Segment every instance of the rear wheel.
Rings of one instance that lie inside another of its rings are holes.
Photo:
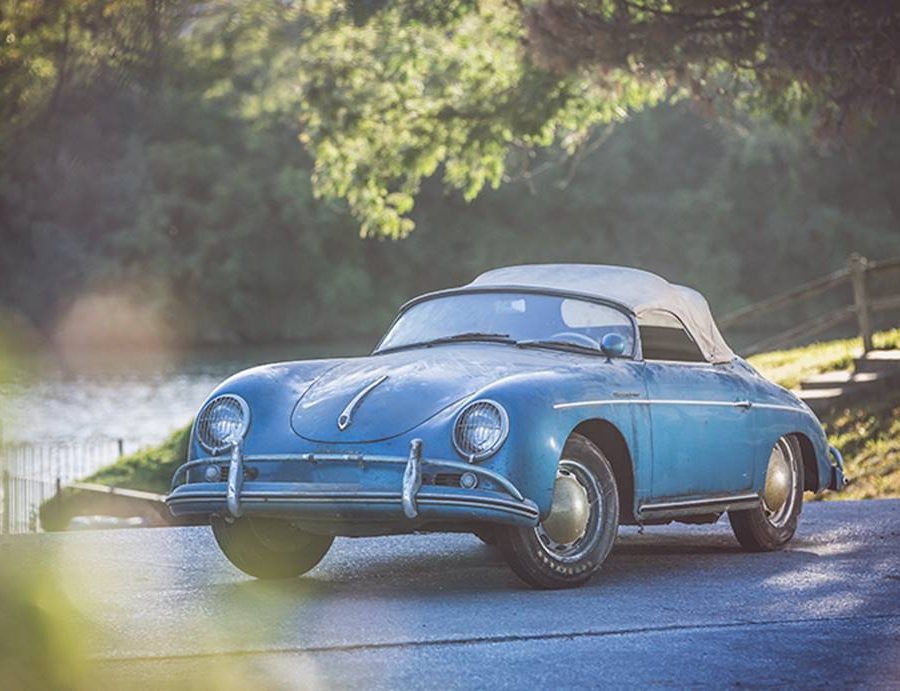
[[[513,571],[532,587],[549,589],[575,587],[584,584],[601,566],[611,551],[618,530],[619,508],[616,480],[610,464],[600,450],[585,437],[575,434],[567,441],[559,464],[550,514],[535,528],[496,527],[497,543]]]
[[[313,534],[300,530],[285,520],[251,517],[243,517],[230,522],[221,517],[214,516],[211,520],[212,530],[219,547],[232,564],[249,575],[262,579],[278,579],[295,577],[308,571],[321,561],[333,542],[333,537]]]
[[[792,436],[786,436],[779,439],[770,453],[764,490],[760,503],[753,509],[729,512],[729,519],[735,535],[742,547],[749,551],[771,551],[780,549],[790,541],[796,530],[802,506],[804,481],[802,457],[798,441]]]

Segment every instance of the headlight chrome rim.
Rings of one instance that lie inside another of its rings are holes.
[[[195,436],[202,447],[212,454],[218,454],[232,447],[243,439],[247,432],[250,424],[250,408],[246,401],[241,397],[235,394],[223,394],[212,399],[204,405],[197,417],[195,427]],[[241,424],[227,439],[217,440],[211,433],[211,427],[216,421],[209,418],[214,409],[223,405],[237,406],[240,411]]]
[[[506,440],[509,432],[509,418],[506,410],[500,403],[491,399],[478,399],[467,404],[457,415],[454,422],[452,434],[452,440],[454,447],[459,454],[470,462],[481,461],[486,459],[493,455],[502,447]],[[490,446],[480,451],[473,450],[470,444],[464,443],[460,436],[465,432],[466,419],[477,410],[486,407],[492,409],[498,414],[500,425],[500,430],[496,439],[492,441]]]

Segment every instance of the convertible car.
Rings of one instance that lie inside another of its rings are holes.
[[[619,524],[712,523],[726,512],[738,542],[749,551],[778,550],[796,531],[805,491],[840,490],[844,483],[841,454],[829,446],[819,422],[802,400],[768,381],[726,345],[701,294],[642,270],[602,265],[533,265],[494,269],[462,287],[426,294],[406,303],[374,351],[368,357],[280,363],[250,369],[225,380],[201,407],[192,431],[187,462],[176,471],[167,503],[174,514],[206,514],[221,550],[236,567],[257,578],[291,578],[315,567],[337,536],[367,536],[430,531],[472,532],[501,551],[516,574],[533,587],[552,588],[580,586],[598,571],[612,548]]]

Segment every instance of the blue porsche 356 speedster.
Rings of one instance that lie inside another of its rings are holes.
[[[775,550],[788,543],[796,530],[804,493],[843,488],[842,461],[809,408],[788,391],[769,382],[727,347],[701,294],[644,271],[601,265],[532,265],[491,270],[463,287],[422,295],[406,304],[369,357],[280,363],[249,369],[223,382],[202,406],[193,428],[187,462],[177,470],[167,502],[173,514],[209,514],[216,541],[233,565],[259,578],[288,578],[308,571],[322,559],[336,536],[365,536],[427,531],[467,531],[497,545],[516,574],[535,587],[552,588],[582,585],[600,568],[613,546],[619,524],[713,523],[726,511],[738,541],[748,550]]]

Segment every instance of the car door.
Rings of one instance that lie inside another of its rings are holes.
[[[751,489],[753,476],[753,417],[749,414],[748,395],[744,379],[731,363],[714,364],[706,361],[700,350],[680,321],[670,313],[657,310],[638,317],[644,363],[643,370],[650,414],[652,457],[651,495],[654,500],[731,495]]]

